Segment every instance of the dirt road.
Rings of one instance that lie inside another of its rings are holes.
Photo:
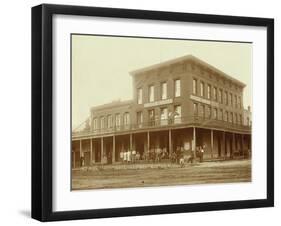
[[[76,170],[72,172],[72,190],[85,189],[116,188],[137,187],[155,186],[174,185],[200,184],[211,183],[249,182],[251,181],[251,160],[232,160],[234,161],[229,161],[207,162],[187,165],[183,168],[181,168],[177,165],[171,165],[171,167],[161,167],[154,169],[149,168],[139,169],[114,169],[92,170],[87,171],[85,170]]]

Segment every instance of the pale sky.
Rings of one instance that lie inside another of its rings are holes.
[[[132,99],[133,92],[132,88],[132,79],[128,72],[186,55],[191,54],[224,72],[232,77],[241,81],[247,85],[244,89],[244,109],[249,105],[252,107],[252,44],[246,43],[221,42],[203,41],[179,40],[115,37],[84,35],[72,35],[72,124],[73,128],[86,120],[90,112],[90,107],[111,102],[118,99],[125,100]]]

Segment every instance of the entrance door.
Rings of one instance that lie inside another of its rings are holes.
[[[106,149],[107,163],[111,164],[112,162],[112,149],[111,142],[107,142],[109,143],[106,143]]]
[[[84,159],[85,163],[84,161],[85,166],[89,166],[90,164],[90,152],[84,152]]]

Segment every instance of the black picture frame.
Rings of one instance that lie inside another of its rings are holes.
[[[32,218],[42,221],[49,221],[82,219],[115,217],[160,214],[218,210],[241,209],[246,208],[269,207],[274,206],[274,19],[260,18],[183,13],[173,12],[151,11],[127,9],[57,5],[43,4],[32,8]],[[199,203],[189,204],[173,204],[167,205],[101,209],[54,212],[52,208],[53,197],[52,192],[52,126],[53,96],[52,91],[53,87],[52,70],[52,19],[54,14],[124,18],[170,21],[193,22],[202,23],[236,25],[259,26],[266,27],[267,31],[267,151],[267,199]]]

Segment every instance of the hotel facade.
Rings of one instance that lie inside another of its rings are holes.
[[[169,154],[178,149],[190,151],[199,146],[205,146],[204,159],[221,158],[225,159],[239,157],[249,157],[251,150],[251,124],[250,113],[245,111],[243,104],[243,90],[246,85],[194,56],[189,55],[130,72],[133,83],[133,99],[128,101],[117,101],[91,108],[89,118],[83,131],[72,131],[72,168],[102,163],[115,164],[120,162],[120,152],[126,150],[135,150],[142,156],[148,151],[163,150]],[[106,162],[102,162],[105,156]]]

